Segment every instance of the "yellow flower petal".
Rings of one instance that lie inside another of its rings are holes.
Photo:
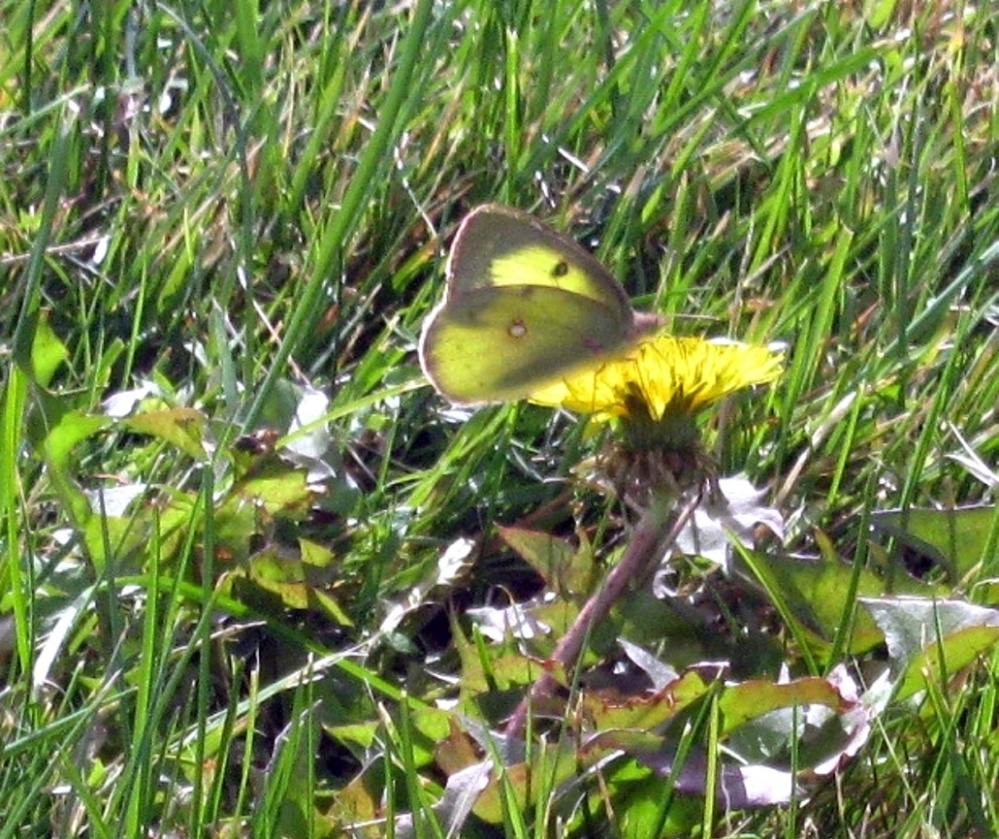
[[[779,375],[782,365],[782,356],[760,346],[716,342],[701,338],[679,338],[665,333],[645,338],[620,358],[610,360],[599,367],[574,373],[533,393],[529,400],[538,404],[563,407],[574,412],[596,414],[595,419],[618,417],[657,421],[680,414],[691,416],[705,406],[745,387],[770,381]]]

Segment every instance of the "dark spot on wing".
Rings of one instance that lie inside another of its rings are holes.
[[[555,278],[566,276],[569,271],[568,263],[564,260],[559,260],[554,266],[551,271],[551,276]]]

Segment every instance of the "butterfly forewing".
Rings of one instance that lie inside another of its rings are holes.
[[[474,288],[511,285],[532,285],[555,287],[593,299],[618,310],[624,319],[631,315],[630,301],[617,279],[596,259],[572,240],[556,232],[525,213],[496,205],[484,205],[472,211],[463,221],[455,238],[448,265],[448,295],[455,296]]]
[[[421,344],[421,361],[425,372],[439,392],[457,405],[523,399],[541,386],[582,367],[593,365],[620,347],[620,326],[615,315],[594,300],[557,289],[538,287],[509,287],[473,290],[439,308],[426,327]]]

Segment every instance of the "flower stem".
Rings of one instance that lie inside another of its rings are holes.
[[[566,672],[570,671],[578,660],[591,628],[606,618],[614,604],[625,590],[632,579],[644,579],[652,564],[659,561],[669,547],[675,542],[700,502],[699,492],[681,510],[676,510],[676,496],[671,493],[656,493],[635,528],[629,545],[620,561],[608,574],[603,584],[581,610],[574,624],[558,643],[549,660],[555,664],[561,664]],[[551,695],[558,686],[550,671],[540,676],[520,703],[507,723],[506,734],[515,737],[523,737],[528,715],[533,702]]]

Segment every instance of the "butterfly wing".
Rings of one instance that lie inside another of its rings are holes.
[[[518,400],[578,369],[591,366],[631,343],[641,334],[658,324],[657,318],[637,316],[625,292],[614,276],[583,248],[520,211],[496,205],[480,205],[462,221],[453,243],[448,263],[446,297],[426,321],[420,343],[421,366],[438,391],[456,405]]]
[[[453,403],[466,405],[517,400],[573,371],[591,365],[627,344],[633,333],[632,323],[616,308],[575,292],[539,285],[506,286],[475,288],[446,300],[428,317],[420,343],[421,367],[436,389]]]
[[[453,242],[447,269],[448,282],[446,297],[453,299],[475,289],[503,286],[541,286],[555,288],[591,299],[613,310],[619,319],[627,321],[634,317],[629,298],[616,278],[590,254],[573,241],[520,211],[497,205],[483,205],[472,211],[462,222]]]

